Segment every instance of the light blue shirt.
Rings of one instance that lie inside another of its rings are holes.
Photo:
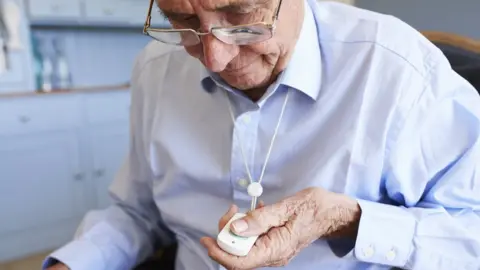
[[[199,241],[202,236],[216,237],[218,220],[233,202],[246,210],[251,203],[246,191],[247,177],[239,144],[233,132],[241,138],[254,178],[258,178],[286,93],[291,93],[263,181],[264,192],[261,199],[269,205],[312,185],[357,198],[363,210],[356,242],[317,240],[298,254],[285,269],[303,270],[320,269],[381,269],[398,268],[426,270],[480,269],[480,99],[475,89],[452,70],[445,56],[419,33],[396,18],[335,3],[319,3],[309,0],[301,35],[288,68],[260,101],[255,104],[238,92],[212,80],[198,61],[187,55],[183,48],[174,48],[152,41],[138,57],[132,77],[131,145],[128,158],[111,187],[114,206],[87,214],[72,242],[54,252],[50,257],[59,259],[75,270],[106,270],[129,269],[172,239],[168,231],[173,232],[178,243],[177,270],[206,270],[221,269],[209,256]],[[236,113],[235,125],[231,122],[226,95],[222,92],[226,90]]]

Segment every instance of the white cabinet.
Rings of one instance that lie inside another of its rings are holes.
[[[145,22],[148,10],[148,1],[136,0],[85,0],[85,21],[90,24],[100,22],[104,24],[109,22],[113,24],[129,25],[142,26]],[[164,26],[168,21],[162,16],[161,16],[155,3],[152,12],[152,25],[159,25]]]
[[[69,241],[82,218],[88,210],[107,207],[109,203],[108,188],[126,155],[128,150],[129,124],[129,91],[113,91],[104,93],[66,94],[49,94],[26,98],[0,99],[0,262],[59,247]]]
[[[136,25],[143,25],[145,22],[148,10],[148,1],[136,0],[124,0],[124,6],[130,11],[130,15],[129,22]],[[159,24],[163,25],[165,22],[165,18],[160,15],[157,5],[154,3],[151,14],[152,18],[151,19],[152,25],[157,25]]]
[[[77,135],[71,132],[58,131],[17,136],[2,137],[0,145],[0,174],[0,257],[15,257],[26,251],[45,250],[64,243],[75,228],[75,224],[86,210],[84,197],[85,191],[85,180],[80,168],[78,151],[79,147],[79,141]]]
[[[69,1],[61,0],[28,0],[29,14],[32,19],[60,19],[77,20],[82,17],[81,4],[81,0],[67,0]]]
[[[60,96],[48,98],[43,96],[32,98],[8,99],[0,99],[0,241],[0,260],[21,255],[25,252],[42,250],[54,247],[66,241],[87,208],[85,197],[87,185],[83,171],[80,152],[81,146],[81,136],[76,132],[81,125],[80,99],[73,96],[67,99]]]
[[[140,27],[144,24],[147,14],[149,1],[143,0],[48,0],[26,0],[28,4],[30,17],[32,25],[43,25],[96,26]],[[152,24],[164,27],[169,25],[167,20],[161,16],[156,5],[155,5],[152,11]]]
[[[128,143],[129,135],[127,126],[118,124],[100,127],[90,130],[90,144],[92,152],[93,163],[92,174],[95,190],[97,208],[104,208],[111,204],[110,196],[107,191],[112,181],[113,180],[126,156],[128,149]]]
[[[108,189],[127,154],[129,142],[129,126],[130,98],[127,92],[116,92],[114,93],[105,93],[93,94],[85,97],[86,117],[86,129],[88,136],[90,170],[94,189],[92,194],[95,194],[96,208],[104,208],[110,204]]]
[[[125,4],[125,0],[115,0],[117,1],[109,0],[85,0],[85,20],[97,22],[98,21],[103,21],[120,23],[129,21],[131,15],[131,11],[126,8]]]

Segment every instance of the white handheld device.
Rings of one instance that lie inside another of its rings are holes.
[[[246,216],[246,214],[240,213],[236,213],[227,223],[217,236],[217,243],[221,249],[233,255],[240,256],[246,256],[257,240],[258,236],[245,237],[237,235],[233,232],[232,232],[230,228],[230,224],[235,220]]]

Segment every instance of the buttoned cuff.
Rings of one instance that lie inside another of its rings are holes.
[[[356,258],[361,261],[376,264],[388,265],[394,267],[405,267],[412,251],[412,243],[415,231],[416,222],[413,216],[403,208],[364,200],[357,200],[362,210],[358,233],[355,246],[354,253]]]
[[[90,242],[85,240],[76,240],[55,251],[44,261],[42,269],[46,269],[51,266],[59,262],[63,263],[67,266],[72,270],[82,270],[86,269],[93,270],[104,270],[106,269],[104,260],[101,252],[97,246]]]
[[[66,265],[72,270],[101,270],[124,269],[128,269],[132,268],[135,261],[128,256],[119,246],[124,247],[128,250],[128,242],[124,236],[106,223],[100,223],[79,238],[69,243],[51,254],[45,261],[43,265],[43,269],[53,265],[57,262],[61,262]]]

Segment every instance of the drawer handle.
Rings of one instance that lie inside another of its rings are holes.
[[[109,16],[113,14],[113,10],[108,8],[105,8],[103,11],[104,15],[108,15]]]
[[[74,175],[74,180],[77,181],[82,181],[84,178],[84,174],[80,173],[78,173]]]
[[[54,13],[55,12],[59,11],[60,7],[58,4],[55,4],[51,5],[51,9]]]
[[[103,176],[105,173],[106,172],[102,169],[99,169],[94,172],[95,177],[99,178]]]
[[[27,116],[20,116],[19,119],[20,122],[25,124],[26,123],[30,122],[31,119]]]

